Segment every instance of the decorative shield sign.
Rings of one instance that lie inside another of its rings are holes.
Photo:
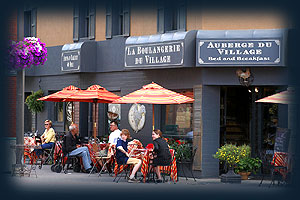
[[[145,121],[146,110],[144,105],[138,104],[133,104],[130,109],[128,115],[128,117],[129,123],[131,127],[134,131],[136,133],[142,129],[144,127]]]

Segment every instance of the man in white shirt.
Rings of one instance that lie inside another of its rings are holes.
[[[116,121],[111,121],[110,124],[110,128],[111,132],[109,136],[109,141],[107,142],[111,145],[116,145],[117,143],[117,139],[120,138],[120,133],[122,132],[118,129],[118,125]]]

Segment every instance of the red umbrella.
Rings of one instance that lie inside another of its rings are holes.
[[[191,103],[195,100],[194,99],[175,92],[164,88],[156,83],[152,82],[153,83],[144,86],[140,89],[122,97],[117,100],[116,99],[113,103],[119,104],[128,103],[142,103],[153,104],[153,130],[154,128],[154,104],[174,104]]]
[[[292,100],[294,93],[295,92],[291,89],[288,89],[288,90],[265,97],[254,102],[269,103],[274,103],[287,104],[291,104],[293,102]]]
[[[57,92],[40,98],[36,100],[46,101],[61,102],[65,100],[66,98],[79,92],[81,89],[76,87],[72,85],[69,86],[62,89],[64,90],[62,90]]]
[[[72,95],[71,95],[64,99],[64,101],[69,101],[86,102],[90,102],[94,103],[95,106],[95,112],[96,111],[96,105],[97,107],[96,103],[110,103],[120,98],[119,96],[114,94],[114,93],[108,91],[103,87],[99,85],[93,85],[91,86],[85,90],[81,90],[81,91]],[[95,139],[96,136],[96,125],[97,127],[96,120],[96,112],[95,113],[94,118],[93,135]]]
[[[36,100],[47,101],[58,102],[62,102],[68,97],[77,93],[81,91],[81,89],[76,87],[72,85],[69,86],[62,89],[62,90],[52,94],[42,97]],[[72,123],[73,121],[73,103],[72,101]]]
[[[85,90],[82,90],[78,93],[76,93],[67,97],[64,101],[74,101],[83,102],[102,103],[111,103],[111,102],[120,98],[119,96],[113,93],[108,91],[103,87],[99,85],[93,85],[91,86]]]

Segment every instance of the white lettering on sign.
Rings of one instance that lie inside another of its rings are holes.
[[[280,53],[280,40],[273,39],[263,40],[257,40],[252,40],[205,40],[199,40],[198,63],[201,64],[212,64],[216,63],[221,64],[237,64],[241,63],[254,64],[265,63],[277,64],[281,62]]]
[[[149,44],[126,46],[125,51],[125,66],[147,65],[166,64],[182,64],[183,62],[183,51],[184,43],[182,42],[169,42],[171,43],[153,44]]]

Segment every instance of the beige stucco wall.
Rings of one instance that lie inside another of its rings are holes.
[[[240,29],[262,29],[285,28],[292,27],[292,22],[290,22],[287,16],[279,10],[240,10],[218,9],[206,9],[195,3],[188,1],[187,10],[187,31],[192,30],[217,30]],[[73,43],[73,7],[63,1],[58,7],[57,4],[46,3],[38,6],[37,13],[37,36],[48,46],[62,45],[68,43]],[[135,36],[157,34],[157,9],[155,1],[146,1],[132,0],[131,6],[130,36]],[[95,40],[100,41],[105,40],[106,16],[105,1],[97,1],[96,13]]]
[[[95,40],[98,41],[102,41],[106,39],[105,37],[106,29],[106,12],[105,1],[97,1],[96,4],[96,17],[95,34]]]
[[[54,46],[61,45],[69,43],[73,43],[73,7],[65,3],[61,3],[60,5],[56,5],[54,6],[50,4],[45,4],[37,6],[37,37],[39,37],[42,42],[46,43],[46,46]]]
[[[187,30],[200,30],[198,29],[207,30],[225,30],[248,29],[269,29],[288,28],[292,26],[291,22],[289,21],[288,16],[284,13],[277,10],[246,10],[229,10],[231,9],[224,10],[202,9],[196,6],[188,5],[187,10]]]
[[[157,15],[156,2],[154,1],[143,1],[133,0],[131,4],[132,5],[131,9],[131,13],[130,30],[131,28],[130,36],[134,36],[147,35],[157,34]]]

